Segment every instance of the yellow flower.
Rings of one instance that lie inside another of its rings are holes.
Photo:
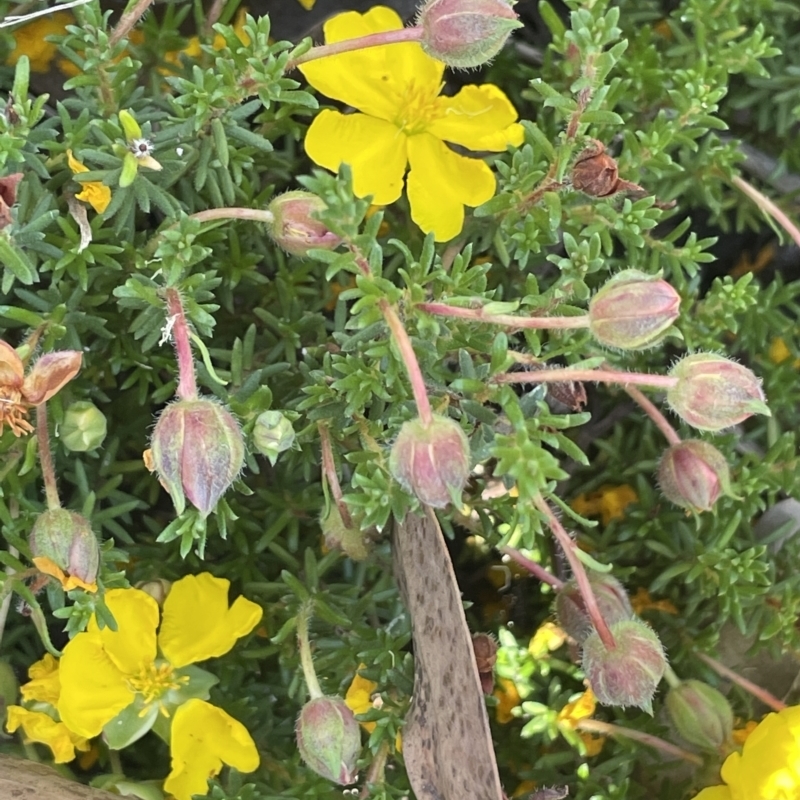
[[[384,205],[395,202],[401,195],[406,167],[410,165],[406,186],[413,220],[425,233],[433,231],[437,241],[448,241],[462,230],[465,206],[478,206],[493,197],[496,181],[488,165],[481,159],[465,157],[451,150],[445,142],[478,151],[504,151],[508,144],[519,145],[523,139],[523,128],[516,122],[517,112],[505,94],[494,85],[464,86],[455,97],[440,96],[444,64],[425,54],[417,42],[374,47],[324,58],[299,66],[309,83],[324,95],[357,108],[359,113],[346,114],[325,109],[313,120],[305,139],[306,152],[313,161],[335,172],[344,161],[351,166],[355,193],[359,196],[372,195],[373,204]],[[348,11],[329,20],[324,25],[325,41],[331,43],[403,27],[400,17],[389,8],[378,6],[363,14]]]
[[[587,689],[579,697],[565,705],[558,714],[557,719],[559,724],[576,731],[583,742],[586,749],[586,756],[596,756],[603,748],[605,741],[604,737],[579,730],[579,724],[581,720],[591,717],[595,712],[597,701],[595,696],[591,689]]]
[[[358,671],[357,671],[345,695],[345,703],[350,709],[356,715],[365,713],[373,708],[372,699],[372,695],[376,691],[378,684],[362,677]],[[361,722],[360,724],[364,729],[370,733],[375,729],[377,723],[373,721],[371,722]],[[364,669],[365,664],[360,664],[358,670]]]
[[[82,191],[74,197],[78,200],[89,203],[97,213],[104,213],[110,202],[111,198],[111,189],[100,181],[90,181],[81,183]],[[79,161],[73,157],[72,151],[67,149],[68,164],[73,174],[78,174],[90,171],[87,167]]]
[[[781,337],[777,337],[771,341],[768,353],[769,360],[776,364],[779,364],[791,358],[792,354],[785,342]],[[796,368],[800,367],[800,359],[794,359],[793,366]]]
[[[539,627],[530,641],[528,647],[528,651],[533,658],[543,658],[550,652],[556,650],[563,645],[567,638],[567,634],[558,626],[551,622],[546,622],[539,626]]]
[[[741,753],[733,752],[722,765],[721,776],[725,784],[704,789],[696,796],[695,800],[796,800],[800,795],[800,706],[793,706],[776,713],[769,713],[747,738]]]
[[[80,368],[83,355],[77,351],[57,351],[42,356],[26,375],[24,363],[15,349],[0,339],[0,434],[6,423],[16,436],[20,436],[33,430],[33,426],[27,421],[28,408],[40,405],[53,396],[76,375]]]
[[[675,615],[678,615],[678,610],[674,604],[670,601],[665,599],[659,600],[653,600],[649,592],[643,587],[639,587],[635,593],[630,599],[632,608],[637,615],[641,615],[645,611],[650,610],[654,610]]]
[[[57,45],[51,42],[45,41],[46,37],[53,35],[63,35],[66,31],[66,26],[74,21],[73,15],[65,10],[37,18],[14,31],[14,36],[16,44],[15,48],[8,56],[8,64],[15,65],[23,55],[29,56],[31,72],[41,73],[47,72],[57,51]]]
[[[101,630],[94,615],[86,631],[78,634],[66,645],[60,665],[61,691],[58,708],[61,718],[71,730],[88,738],[98,735],[106,724],[136,700],[143,705],[140,716],[146,716],[154,706],[163,709],[162,697],[186,684],[187,677],[177,672],[182,667],[227,653],[239,638],[252,631],[262,616],[262,607],[240,596],[229,608],[227,600],[229,581],[203,573],[196,576],[188,576],[174,583],[164,603],[160,629],[158,604],[146,593],[136,589],[114,589],[106,593],[106,603],[119,626],[116,632],[107,627]]]
[[[316,0],[297,0],[303,7],[307,11],[311,10],[314,7]]]
[[[255,744],[246,728],[239,722],[220,709],[202,700],[190,699],[176,710],[171,728],[171,771],[164,784],[165,791],[179,800],[191,800],[192,795],[206,795],[208,778],[217,777],[224,763],[242,772],[252,772],[259,766],[259,757]]]
[[[27,701],[45,702],[56,708],[59,699],[60,689],[59,662],[51,655],[46,653],[41,660],[34,663],[28,670],[30,681],[20,687],[22,698]]]
[[[521,703],[521,698],[514,682],[508,679],[500,678],[497,683],[498,684],[493,694],[498,700],[495,712],[497,721],[502,724],[510,722],[513,718],[512,710]]]
[[[581,494],[572,501],[570,505],[577,513],[583,516],[600,516],[603,524],[608,525],[612,521],[624,518],[624,513],[627,506],[639,500],[636,491],[630,486],[625,484],[618,486],[606,485],[602,486],[595,492]]]
[[[58,722],[45,712],[33,711],[13,705],[8,707],[8,716],[6,726],[9,733],[13,733],[21,726],[27,740],[48,745],[53,752],[55,763],[65,763],[71,761],[75,758],[75,749],[83,751],[90,749],[87,739],[74,733],[62,722]]]

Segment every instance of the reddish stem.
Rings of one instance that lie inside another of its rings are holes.
[[[333,500],[336,505],[345,528],[351,528],[353,523],[348,509],[343,500],[343,496],[336,469],[329,428],[324,423],[319,423],[318,428],[320,437],[323,473],[330,489]]]
[[[172,321],[172,334],[175,345],[179,374],[179,381],[176,393],[177,397],[184,400],[197,398],[197,388],[193,356],[191,348],[188,325],[186,320],[182,303],[178,290],[170,287],[166,292],[167,310],[168,316]]]
[[[639,385],[665,389],[673,388],[678,382],[677,378],[666,375],[653,375],[638,373],[633,373],[604,369],[582,369],[561,368],[536,371],[508,373],[496,376],[492,379],[494,383],[508,384],[517,383],[547,383],[567,381],[601,382],[625,385]]]
[[[750,184],[739,176],[734,176],[732,179],[733,184],[750,198],[764,213],[773,217],[790,236],[794,241],[797,246],[800,246],[800,230],[795,224],[776,204]]]
[[[422,28],[411,27],[402,29],[382,32],[314,47],[301,56],[287,62],[285,70],[287,73],[304,63],[339,54],[373,47],[399,43],[418,42],[422,39]]]
[[[589,324],[589,315],[582,315],[571,317],[541,317],[519,316],[504,314],[485,314],[483,308],[469,308],[459,307],[438,303],[421,303],[416,306],[417,309],[439,316],[464,319],[519,329],[566,329],[587,328]]]
[[[557,591],[561,590],[565,583],[553,575],[536,562],[526,557],[518,550],[510,546],[505,546],[500,548],[500,552],[510,558],[516,563],[536,577],[542,582],[551,586]]]
[[[788,705],[776,697],[767,690],[761,687],[738,674],[710,656],[699,652],[695,654],[713,669],[720,675],[727,678],[758,699],[767,706],[777,712],[787,709]]]
[[[643,409],[666,438],[670,445],[675,445],[680,444],[681,440],[679,436],[660,410],[639,390],[632,386],[625,386],[624,389],[633,400]]]
[[[616,642],[601,613],[583,564],[576,554],[577,546],[563,527],[553,511],[540,494],[533,499],[536,507],[544,514],[553,533],[560,545],[571,567],[580,593],[586,606],[586,610],[601,640],[607,649],[612,651],[616,646]]]

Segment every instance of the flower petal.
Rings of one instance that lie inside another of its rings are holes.
[[[232,649],[238,639],[253,630],[261,618],[263,612],[261,607],[243,597],[236,598],[232,606],[228,608],[228,592],[230,583],[227,579],[216,578],[209,573],[202,573],[196,576],[188,576],[174,583],[164,603],[163,618],[158,640],[162,653],[175,668],[222,655]]]
[[[62,721],[73,731],[88,738],[98,735],[106,724],[135,699],[135,694],[128,686],[128,676],[117,668],[103,648],[99,633],[84,632],[77,635],[64,649],[60,667],[61,683],[61,692],[57,708]]]
[[[407,179],[407,190],[413,221],[426,233],[433,231],[436,241],[446,241],[457,235],[463,227],[464,205],[477,206],[491,198],[495,190],[495,178],[487,165],[479,159],[465,157],[453,152],[442,141],[427,133],[408,138],[408,151],[411,170]]]
[[[7,730],[12,733],[22,726],[26,739],[35,742],[46,744],[53,751],[55,763],[65,763],[74,760],[76,748],[85,751],[89,749],[89,744],[86,738],[75,734],[62,722],[57,722],[46,713],[35,711],[30,711],[22,707],[13,705],[8,707]]]
[[[31,559],[39,571],[56,579],[65,591],[70,591],[79,588],[94,594],[97,590],[97,586],[96,582],[88,583],[75,576],[69,576],[56,564],[50,558],[43,556],[36,556]]]
[[[300,66],[300,70],[312,86],[326,96],[348,104],[369,115],[391,121],[399,111],[401,102],[412,84],[431,87],[434,93],[438,93],[442,78],[444,65],[423,52],[418,42],[371,47],[320,59]],[[377,6],[362,15],[353,11],[342,13],[327,21],[324,26],[326,43],[332,43],[381,32],[402,29],[403,25],[397,13],[387,7]]]
[[[192,795],[206,795],[208,779],[218,775],[224,763],[242,772],[252,772],[258,767],[260,759],[254,742],[244,726],[222,710],[202,700],[192,699],[180,706],[175,713],[171,728],[171,771],[164,784],[164,790],[179,800],[191,800]]]
[[[520,146],[524,137],[524,130],[516,121],[518,116],[516,110],[506,95],[497,87],[491,84],[485,84],[480,86],[470,85],[463,87],[455,97],[439,97],[437,104],[441,114],[427,127],[427,131],[438,138],[475,150],[503,151],[509,145]]]
[[[336,111],[324,110],[313,121],[307,133],[305,141],[306,152],[315,163],[336,172],[342,163],[348,163],[352,169],[355,194],[361,197],[372,195],[374,204],[385,205],[396,201],[401,194],[404,174],[407,162],[406,147],[407,137],[393,124],[361,114],[344,115]]]
[[[57,351],[46,354],[39,359],[24,380],[22,391],[23,396],[27,402],[33,405],[39,405],[52,397],[68,382],[77,374],[81,367],[82,355],[79,351]]]
[[[58,702],[60,691],[59,663],[51,654],[45,654],[43,658],[30,666],[28,673],[31,680],[21,686],[20,690],[22,698],[27,701],[45,702],[55,707]]]
[[[714,786],[703,789],[699,794],[695,796],[694,800],[733,800],[730,788],[726,786]]]
[[[14,348],[3,340],[0,340],[0,386],[6,387],[17,388],[22,385],[24,370],[23,364],[19,356]]]
[[[78,174],[83,172],[87,172],[90,170],[81,162],[75,158],[71,149],[67,149],[67,159],[69,167],[74,174]]]
[[[82,182],[82,191],[74,196],[77,200],[88,203],[98,213],[104,213],[111,201],[111,191],[110,187],[98,181]]]

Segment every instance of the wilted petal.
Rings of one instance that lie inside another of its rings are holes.
[[[71,761],[75,758],[75,749],[86,751],[90,748],[87,739],[70,731],[63,722],[57,722],[46,713],[35,711],[31,711],[19,706],[9,706],[8,711],[7,730],[13,734],[21,725],[27,740],[48,745],[53,751],[55,763],[65,763]]]
[[[24,372],[24,367],[20,358],[15,349],[11,345],[0,339],[0,385],[8,387],[14,387],[18,388],[22,384]]]
[[[82,359],[82,353],[75,351],[57,351],[43,356],[37,362],[25,378],[22,391],[23,396],[27,402],[34,406],[39,405],[52,397],[68,382],[77,374],[81,367]]]

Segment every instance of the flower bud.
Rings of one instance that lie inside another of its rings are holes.
[[[710,511],[721,494],[730,494],[730,474],[727,462],[721,452],[706,441],[690,439],[671,446],[665,452],[658,469],[658,480],[662,493],[672,502],[679,506],[698,512]]]
[[[139,589],[152,597],[161,608],[171,589],[172,582],[165,579],[157,578],[146,581],[141,581],[135,584],[135,588]]]
[[[166,407],[157,421],[151,440],[152,462],[162,484],[170,494],[178,514],[184,513],[186,497],[205,517],[209,514],[240,472],[244,462],[244,442],[239,425],[230,412],[218,403],[207,398],[178,401]]]
[[[590,301],[588,310],[590,331],[598,342],[606,346],[629,350],[643,349],[654,345],[661,339],[679,315],[680,297],[671,285],[659,277],[650,276],[631,268],[618,274],[606,283]]]
[[[413,493],[422,503],[438,508],[445,508],[451,500],[457,501],[469,475],[470,461],[469,443],[462,429],[454,420],[434,414],[432,421],[427,427],[419,417],[405,422],[402,426],[390,454],[389,466],[394,477],[406,491]]]
[[[356,776],[356,762],[361,750],[361,742],[359,725],[353,713],[340,697],[320,697],[311,700],[303,707],[297,721],[296,732],[298,749],[305,763],[318,775],[342,785],[354,783]]]
[[[685,357],[672,368],[669,375],[677,379],[677,383],[667,390],[667,400],[676,413],[692,426],[701,430],[717,431],[739,423],[756,413],[771,416],[759,380],[749,369],[729,359],[709,353],[698,353]]]
[[[256,420],[252,438],[255,449],[261,454],[267,457],[273,467],[279,454],[291,448],[295,439],[295,432],[289,419],[279,411],[271,410],[261,413]]]
[[[92,403],[88,401],[78,401],[71,404],[66,410],[63,423],[60,427],[59,436],[64,446],[69,450],[75,452],[84,452],[96,449],[103,443],[107,432],[107,422],[103,413]]]
[[[512,30],[523,26],[507,0],[429,0],[420,10],[416,24],[422,28],[421,46],[427,54],[443,62],[451,68],[470,68],[479,66],[490,60],[502,49]]]
[[[724,695],[704,682],[691,679],[682,682],[668,692],[665,703],[670,718],[679,734],[686,742],[704,750],[717,751],[731,740],[734,719],[731,707]]]
[[[309,250],[317,248],[333,250],[341,243],[341,238],[332,232],[320,221],[313,217],[315,213],[324,211],[327,207],[323,200],[310,192],[302,191],[291,191],[273,198],[268,207],[274,218],[268,226],[268,232],[273,241],[290,254],[303,257],[307,255]]]
[[[615,647],[607,650],[598,633],[594,632],[588,636],[583,644],[583,670],[599,702],[604,705],[621,706],[637,706],[652,715],[652,698],[666,668],[666,657],[660,641],[654,631],[639,619],[618,622],[609,626],[615,641]]]
[[[362,561],[368,556],[365,532],[353,520],[349,526],[344,523],[340,511],[335,503],[331,503],[327,514],[321,518],[320,522],[326,547],[331,550],[339,549],[352,559],[356,561]]]
[[[556,596],[555,611],[559,626],[581,645],[592,632],[594,628],[576,581],[574,579],[565,583]],[[634,615],[627,593],[620,582],[610,575],[590,572],[588,578],[603,619],[610,626],[618,622],[632,619]]]
[[[36,520],[30,534],[29,541],[34,562],[40,570],[61,579],[65,589],[70,589],[79,586],[92,590],[95,584],[100,562],[99,544],[88,520],[76,512],[61,508],[44,511]],[[64,579],[47,566],[48,560],[65,575],[78,581]]]

